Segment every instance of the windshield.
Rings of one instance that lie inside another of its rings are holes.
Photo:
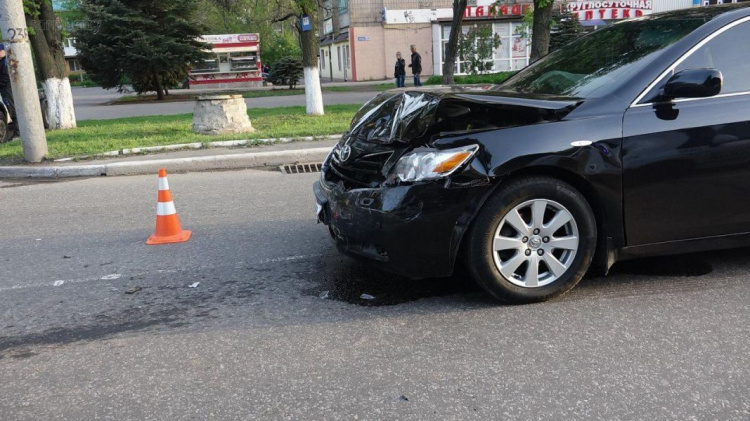
[[[635,73],[652,63],[659,53],[709,20],[711,16],[699,15],[671,14],[624,22],[602,29],[580,39],[543,58],[531,66],[523,70],[498,88],[503,91],[589,98],[604,96],[618,88],[624,81],[623,77]]]

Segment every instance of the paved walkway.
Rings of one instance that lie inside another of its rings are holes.
[[[77,120],[99,120],[141,116],[162,115],[189,114],[193,112],[194,102],[171,102],[159,104],[105,105],[109,101],[119,98],[120,94],[108,92],[99,88],[75,88],[74,93],[74,103]],[[253,98],[246,99],[247,108],[268,108],[288,106],[305,106],[305,95],[288,96]],[[377,92],[348,92],[344,93],[323,93],[324,105],[345,104],[363,104],[375,96]]]
[[[120,98],[123,94],[113,90],[108,90],[96,88],[73,88],[73,95],[77,120],[96,120],[155,115],[171,115],[193,113],[194,102],[172,102],[156,104],[107,105],[107,103]],[[305,95],[288,96],[253,98],[246,99],[248,108],[268,108],[284,106],[305,106]],[[331,92],[323,94],[324,104],[328,105],[341,104],[362,104],[375,96],[378,92]],[[389,82],[387,81],[367,81],[365,82],[333,82],[323,83],[324,87],[376,85]],[[196,93],[196,90],[173,90],[169,93],[176,94]],[[228,90],[201,90],[200,93],[224,92]],[[269,90],[273,87],[264,87],[250,90]],[[299,84],[300,89],[305,87]],[[228,89],[233,92],[237,89]]]

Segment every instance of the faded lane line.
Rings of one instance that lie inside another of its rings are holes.
[[[70,279],[56,280],[26,284],[18,284],[7,287],[0,287],[0,293],[8,291],[46,287],[61,287],[68,284],[77,284],[98,281],[111,281],[121,279],[128,277],[141,277],[167,273],[177,273],[181,271],[193,270],[193,268],[186,268],[179,270],[174,269],[170,270],[160,270],[150,271],[132,274],[108,274],[100,276],[75,279]],[[277,263],[286,263],[301,260],[322,257],[322,253],[312,255],[303,255],[264,259],[252,262],[238,262],[234,264],[234,268],[241,268],[247,266]],[[201,266],[200,269],[211,270],[227,267],[232,265],[227,265],[219,266],[215,265],[213,266]]]

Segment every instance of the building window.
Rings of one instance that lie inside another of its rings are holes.
[[[344,48],[344,60],[345,66],[348,70],[349,69],[351,68],[350,55],[350,49],[349,45],[345,45]]]
[[[338,10],[339,14],[344,14],[348,12],[349,1],[347,0],[338,0]]]
[[[320,57],[321,69],[324,70],[326,69],[325,63],[325,59],[326,55],[325,54],[325,50],[321,49],[320,52]]]
[[[338,70],[341,71],[342,71],[342,57],[341,46],[338,46],[337,49],[337,56]]]
[[[501,44],[493,52],[492,58],[493,66],[491,72],[495,72],[519,70],[525,67],[529,64],[530,45],[530,36],[521,33],[522,24],[519,22],[511,22],[505,21],[491,23],[492,27],[493,33],[500,36]],[[447,44],[450,36],[450,24],[441,26],[441,63],[444,63]],[[461,57],[456,57],[455,74],[460,75],[470,73]],[[471,23],[462,26],[462,33],[465,34],[475,25]]]

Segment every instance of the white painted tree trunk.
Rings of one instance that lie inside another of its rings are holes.
[[[68,129],[77,127],[71,87],[68,77],[62,79],[52,78],[45,80],[43,84],[47,100],[47,107],[50,129]]]
[[[324,110],[322,94],[320,83],[319,72],[318,67],[304,67],[304,78],[306,102],[306,111],[308,115],[324,115]]]

